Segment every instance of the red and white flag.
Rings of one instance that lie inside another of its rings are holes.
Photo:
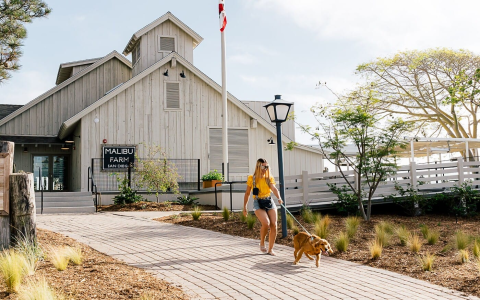
[[[223,32],[227,24],[227,22],[226,13],[224,9],[225,5],[224,0],[219,0],[219,17],[220,27],[220,31]]]

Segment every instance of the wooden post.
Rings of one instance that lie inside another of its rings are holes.
[[[302,181],[303,199],[303,203],[306,207],[309,203],[309,184],[308,175],[308,171],[302,171]]]
[[[457,160],[458,179],[458,186],[460,187],[461,183],[462,185],[464,181],[464,161],[462,157],[459,157]]]
[[[11,245],[15,245],[18,240],[27,239],[34,243],[36,239],[36,219],[35,196],[33,180],[33,173],[15,173],[10,176],[10,215],[11,237]]]
[[[2,167],[0,167],[0,207],[1,205],[0,214],[0,250],[7,249],[10,244],[10,217],[8,213],[9,211],[9,176],[13,170],[14,142],[0,141],[0,160],[2,163]]]

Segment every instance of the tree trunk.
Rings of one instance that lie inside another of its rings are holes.
[[[9,176],[0,176],[1,180],[0,187],[3,191],[3,199],[0,199],[3,203],[3,206],[5,213],[0,215],[0,250],[7,249],[10,245],[10,236],[11,232],[10,227],[10,216],[7,212],[9,211],[8,204],[9,206],[9,199],[8,195],[9,187]],[[3,170],[5,174],[11,174],[13,171],[13,164],[14,146],[14,142],[0,141],[0,154],[8,154],[8,156],[4,158],[9,162],[4,161],[4,166],[9,166],[8,170]]]
[[[36,242],[36,218],[35,197],[33,179],[33,173],[16,173],[11,175],[10,176],[10,215],[11,237],[11,245],[14,246],[17,242],[25,239],[31,242]]]

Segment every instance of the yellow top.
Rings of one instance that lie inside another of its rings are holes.
[[[256,186],[259,190],[259,194],[257,197],[259,198],[264,198],[269,197],[271,193],[271,189],[270,188],[267,184],[265,178],[255,178],[255,182]],[[253,191],[253,175],[249,175],[247,181],[247,186],[251,187]],[[273,176],[270,176],[270,182],[271,184],[275,184],[275,180],[274,180]],[[256,198],[256,197],[255,195],[254,198]]]

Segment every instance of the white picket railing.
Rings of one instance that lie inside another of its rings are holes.
[[[446,162],[426,164],[417,164],[413,162],[405,166],[400,166],[397,173],[386,180],[379,185],[374,195],[374,198],[382,198],[396,193],[395,186],[395,182],[404,188],[408,188],[408,184],[422,192],[429,193],[441,192],[455,185],[468,181],[474,186],[480,186],[480,161],[465,162],[460,157],[457,162]],[[347,185],[340,172],[334,172],[311,174],[304,170],[301,175],[285,176],[285,198],[289,206],[316,204],[326,202],[331,202],[337,199],[337,196],[330,191],[328,184]],[[343,172],[353,184],[358,178],[353,170]]]

